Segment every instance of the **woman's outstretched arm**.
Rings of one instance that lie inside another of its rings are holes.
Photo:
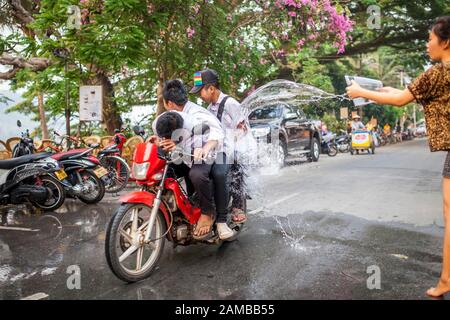
[[[385,90],[373,91],[362,88],[359,84],[352,80],[352,85],[346,88],[349,97],[353,99],[361,97],[374,101],[379,104],[388,104],[401,107],[415,100],[414,96],[412,94],[409,89],[401,90]]]

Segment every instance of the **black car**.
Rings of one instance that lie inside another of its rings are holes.
[[[277,160],[280,166],[284,165],[288,156],[306,156],[309,161],[318,161],[320,153],[321,136],[319,130],[312,120],[308,119],[300,107],[291,105],[287,103],[275,103],[265,105],[254,110],[249,115],[249,120],[252,133],[256,140],[260,143],[264,142],[272,145],[273,150],[277,150]]]

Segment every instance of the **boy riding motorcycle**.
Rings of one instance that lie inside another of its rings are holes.
[[[189,101],[183,83],[178,80],[172,80],[167,82],[163,90],[164,105],[168,111],[157,117],[153,123],[153,130],[157,135],[159,139],[152,137],[151,142],[155,142],[166,152],[181,148],[186,156],[193,154],[193,162],[191,156],[183,157],[183,163],[173,166],[177,175],[186,177],[186,183],[188,191],[196,190],[199,196],[200,206],[202,213],[194,231],[194,238],[198,240],[205,240],[211,236],[215,216],[219,238],[223,240],[233,237],[234,233],[227,225],[227,213],[228,195],[226,183],[227,169],[225,150],[226,145],[224,133],[219,121],[205,109]],[[217,154],[213,163],[205,160],[213,150]],[[197,128],[206,128],[205,132],[198,132]],[[213,205],[213,195],[215,203],[216,210]]]

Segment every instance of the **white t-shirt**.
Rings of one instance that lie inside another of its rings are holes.
[[[192,154],[194,148],[201,148],[209,141],[216,140],[218,143],[215,149],[216,152],[220,152],[224,151],[224,143],[225,137],[224,132],[217,118],[216,118],[209,112],[205,109],[193,103],[188,102],[188,103],[185,107],[190,103],[187,110],[190,112],[168,111],[158,116],[152,123],[153,132],[156,134],[156,123],[160,116],[168,112],[177,112],[183,119],[183,128],[176,133],[175,141],[182,135],[182,140],[177,145],[178,148],[182,149],[184,153],[188,155]],[[204,135],[194,135],[193,132],[194,126],[205,124],[209,127],[209,133]],[[190,157],[186,157],[186,160],[182,160],[189,166],[191,166],[191,161],[187,160]],[[196,105],[200,109],[196,109]],[[201,108],[204,112],[200,110]]]
[[[238,124],[246,120],[242,109],[240,103],[233,98],[232,97],[228,97],[225,103],[221,121],[222,125],[224,129],[236,129]],[[218,99],[216,103],[210,104],[207,109],[217,117],[218,112],[220,104],[226,95],[221,92]]]
[[[214,118],[214,120],[221,129],[224,135],[223,144],[219,150],[225,152],[228,156],[232,151],[233,140],[229,136],[225,134],[226,132],[225,127],[221,124],[216,116],[206,109],[190,101],[188,101],[184,107],[183,112],[188,114],[201,121],[206,121],[206,119]]]
[[[224,105],[224,109],[222,115],[221,122],[224,129],[227,143],[231,152],[229,155],[235,155],[234,151],[238,151],[238,154],[253,152],[255,143],[253,136],[250,131],[250,126],[247,118],[245,115],[240,103],[229,95]],[[216,103],[211,103],[207,108],[216,118],[218,113],[220,104],[226,96],[225,94],[221,92]],[[244,121],[247,128],[247,132],[241,129],[237,129],[237,125]]]

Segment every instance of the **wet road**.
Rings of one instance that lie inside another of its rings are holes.
[[[27,297],[50,299],[425,299],[424,291],[435,283],[439,276],[442,252],[442,199],[440,188],[444,153],[429,153],[426,140],[417,140],[378,149],[375,156],[341,154],[334,158],[322,157],[318,163],[295,163],[277,172],[266,172],[252,183],[258,186],[249,205],[251,213],[247,228],[236,241],[218,246],[200,245],[174,248],[167,242],[159,267],[150,278],[139,283],[128,285],[116,279],[107,266],[104,254],[105,227],[117,206],[116,198],[108,197],[101,205],[89,206],[70,201],[56,213],[28,216],[18,213],[2,216],[2,226],[25,228],[21,230],[0,229],[0,299],[19,299]],[[70,265],[80,269],[80,289],[69,289],[71,272]],[[368,289],[373,281],[373,267],[379,271],[380,288]]]

